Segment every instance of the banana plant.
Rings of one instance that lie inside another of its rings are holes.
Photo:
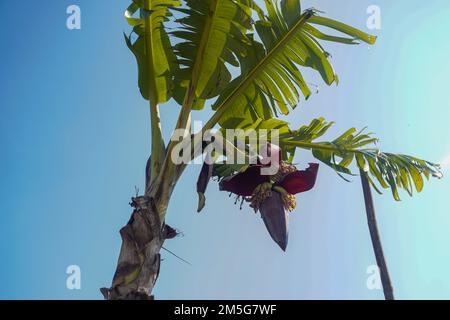
[[[304,70],[309,69],[318,73],[328,86],[339,81],[325,46],[330,42],[357,46],[361,41],[371,45],[376,43],[376,37],[338,21],[325,17],[323,13],[315,9],[303,9],[299,0],[265,0],[262,6],[257,0],[133,0],[125,12],[125,17],[132,29],[125,37],[125,42],[136,58],[140,94],[149,103],[151,134],[151,152],[145,169],[146,185],[144,194],[132,198],[131,205],[134,209],[128,223],[120,230],[122,245],[111,287],[100,289],[106,299],[153,299],[152,291],[158,277],[161,259],[160,251],[165,240],[175,238],[178,231],[164,223],[172,193],[189,161],[180,163],[172,159],[179,150],[180,141],[174,136],[182,131],[183,140],[202,141],[182,151],[188,160],[207,155],[196,185],[199,196],[198,212],[204,208],[206,188],[212,176],[216,176],[221,190],[234,193],[261,215],[270,235],[282,249],[286,250],[289,212],[295,209],[295,194],[312,190],[320,165],[314,162],[304,170],[298,170],[293,163],[296,150],[308,150],[321,163],[329,167],[345,180],[356,166],[375,190],[390,189],[395,199],[400,200],[399,190],[403,189],[412,195],[414,186],[420,193],[427,178],[441,176],[440,167],[436,164],[410,156],[381,152],[377,147],[377,139],[364,130],[350,129],[331,141],[320,140],[329,130],[333,123],[319,118],[297,129],[292,128],[279,117],[288,114],[312,96],[312,89],[303,76]],[[235,129],[245,133],[252,129],[260,139],[268,130],[276,135],[277,144],[270,135],[264,136],[272,142],[259,143],[257,152],[251,152],[248,141],[244,139],[244,148],[238,148],[236,141],[225,138],[224,146],[240,152],[244,157],[244,163],[229,163],[218,150],[208,153],[209,143],[202,138],[213,129],[223,132]],[[173,136],[169,141],[163,141],[160,111],[176,103],[180,109]],[[191,114],[209,108],[213,113],[199,132],[191,135]],[[264,155],[277,155],[277,171],[269,175],[260,174],[268,165]]]

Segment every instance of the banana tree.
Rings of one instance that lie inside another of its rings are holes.
[[[426,178],[440,175],[439,165],[406,155],[385,153],[376,148],[377,139],[363,130],[350,129],[332,141],[318,141],[331,127],[332,123],[320,118],[296,129],[279,119],[280,115],[287,115],[298,105],[309,98],[313,92],[302,74],[305,69],[316,70],[327,85],[339,82],[324,45],[328,42],[355,45],[362,41],[372,45],[376,38],[341,22],[325,17],[315,9],[302,10],[300,0],[265,0],[262,6],[255,0],[133,0],[124,14],[132,29],[131,34],[125,34],[125,42],[136,58],[138,69],[138,84],[142,97],[149,102],[151,133],[151,152],[145,171],[146,185],[144,194],[132,198],[131,205],[134,209],[129,221],[120,231],[122,243],[117,266],[111,287],[100,289],[106,299],[153,299],[152,290],[158,277],[160,266],[160,251],[165,240],[174,238],[178,232],[164,222],[172,192],[189,162],[174,162],[173,154],[179,153],[180,140],[174,137],[168,142],[163,141],[159,112],[161,105],[167,103],[180,105],[180,112],[173,133],[182,131],[183,141],[202,141],[184,150],[183,156],[189,160],[208,154],[207,159],[201,169],[197,186],[199,197],[198,212],[204,207],[206,187],[211,177],[216,175],[221,190],[234,193],[261,214],[268,230],[275,242],[285,251],[287,244],[287,212],[295,209],[295,194],[310,190],[314,185],[319,165],[315,163],[305,170],[299,170],[292,164],[297,149],[309,150],[316,159],[338,173],[343,179],[352,174],[352,166],[360,169],[370,185],[378,191],[382,188],[390,188],[395,199],[399,201],[399,189],[403,189],[412,195],[414,185],[419,193]],[[244,163],[227,162],[218,150],[208,153],[210,144],[202,139],[212,128],[222,132],[227,130],[254,131],[260,139],[268,130],[276,136],[276,143],[270,134],[266,136],[272,143],[258,143],[258,150],[267,149],[257,154],[248,149],[249,141],[244,138],[244,148],[238,148],[236,141],[225,138],[224,145],[243,153]],[[191,114],[207,108],[213,109],[212,115],[199,132],[191,135]],[[264,162],[264,154],[277,156],[277,171],[269,175],[260,174],[271,162]]]

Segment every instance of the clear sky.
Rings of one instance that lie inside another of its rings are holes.
[[[143,189],[145,163],[150,149],[147,105],[137,90],[135,60],[124,44],[122,32],[129,30],[123,18],[123,12],[129,1],[84,0],[2,1],[0,7],[2,48],[0,52],[0,151],[0,298],[99,299],[99,287],[110,285],[120,246],[119,230],[128,220],[131,210],[128,204],[136,186]],[[192,263],[191,267],[164,252],[160,277],[154,293],[160,299],[188,298],[301,299],[381,299],[382,291],[366,289],[367,268],[375,263],[366,223],[361,188],[357,176],[351,184],[343,181],[329,168],[322,165],[314,191],[298,196],[298,208],[290,217],[290,239],[287,253],[283,253],[271,240],[260,219],[247,207],[241,211],[213,182],[207,192],[207,204],[201,215],[196,213],[195,181],[201,166],[193,165],[186,172],[174,193],[166,221],[182,231],[184,236],[167,242],[166,247]],[[366,30],[367,6],[375,4],[381,8],[382,26],[375,47],[328,46],[340,79],[340,86],[326,87],[315,77],[309,80],[322,89],[287,118],[294,126],[306,123],[318,115],[337,122],[330,138],[352,126],[367,127],[380,138],[382,150],[412,154],[436,162],[450,160],[448,80],[450,73],[448,31],[450,27],[450,2],[446,0],[425,1],[419,0],[319,0],[304,2],[304,7],[316,7],[330,16]],[[402,202],[396,203],[388,192],[375,198],[382,238],[397,298],[450,298],[450,253],[448,246],[450,241],[449,178],[427,184],[422,194],[410,198],[404,193]],[[68,30],[66,8],[72,4],[80,5],[82,15],[82,30]],[[81,267],[81,290],[67,290],[66,285],[66,267],[74,264]],[[169,137],[178,106],[170,102],[162,107],[165,137]],[[302,167],[312,158],[307,152],[300,152],[296,161]],[[207,112],[195,118],[206,118]]]

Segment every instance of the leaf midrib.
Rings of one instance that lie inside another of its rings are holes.
[[[207,46],[210,40],[213,22],[215,18],[219,4],[220,0],[211,0],[210,8],[209,8],[204,28],[204,32],[200,41],[199,48],[194,65],[192,71],[191,84],[193,88],[192,94],[195,94],[198,81],[200,77],[200,71],[204,54]]]
[[[210,129],[216,124],[223,114],[228,106],[237,98],[242,91],[246,89],[249,84],[263,71],[265,66],[278,52],[282,48],[286,45],[286,44],[306,22],[309,18],[313,16],[313,12],[310,11],[303,13],[299,20],[294,27],[289,30],[286,34],[266,56],[250,71],[244,79],[228,96],[218,107],[215,113],[211,119],[207,123],[204,128],[204,130]]]

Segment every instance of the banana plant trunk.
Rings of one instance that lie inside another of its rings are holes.
[[[101,288],[100,290],[106,300],[153,300],[152,290],[158,278],[160,268],[161,258],[160,252],[165,240],[174,238],[178,235],[177,231],[164,223],[161,219],[161,215],[158,209],[163,202],[162,208],[166,208],[170,198],[170,194],[164,198],[151,196],[150,175],[150,158],[147,165],[146,180],[146,191],[144,195],[133,197],[130,204],[134,209],[128,222],[120,231],[122,242],[116,269],[113,279],[112,284],[110,288]]]
[[[394,296],[393,289],[386,262],[384,255],[379,233],[375,214],[375,210],[371,191],[371,187],[366,173],[362,170],[360,170],[360,174],[364,196],[367,219],[370,234],[373,248],[380,274],[381,281],[385,298],[385,300],[394,300]]]

